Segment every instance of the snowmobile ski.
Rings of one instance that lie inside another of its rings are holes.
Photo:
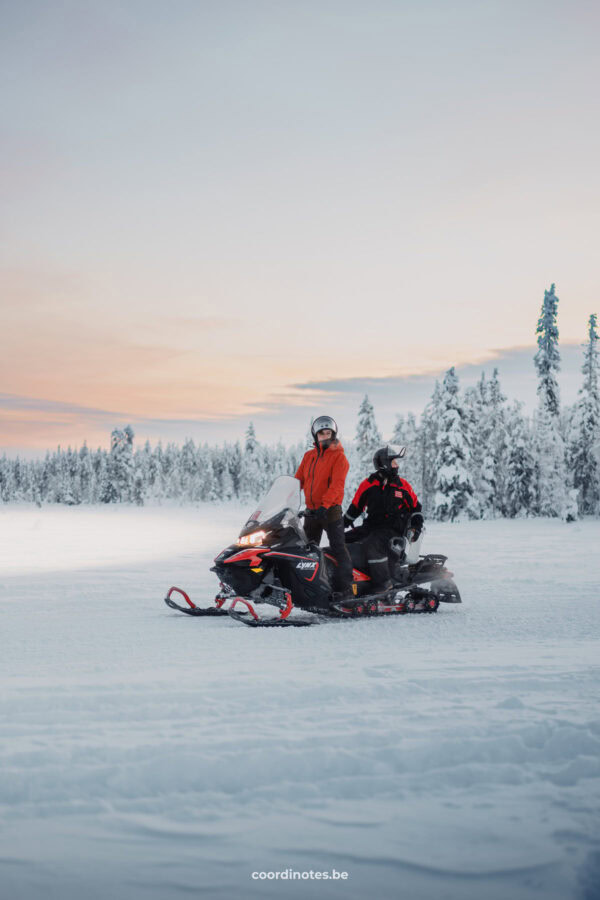
[[[221,608],[225,598],[221,601],[216,598],[215,603],[216,605],[212,607],[197,607],[191,600],[186,592],[178,587],[172,586],[168,592],[164,599],[165,604],[172,609],[192,616],[222,616],[227,615],[227,610]],[[174,592],[181,594],[188,605],[186,607],[179,604],[171,598]]]

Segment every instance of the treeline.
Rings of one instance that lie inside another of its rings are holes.
[[[598,386],[597,316],[590,315],[582,365],[583,380],[576,405],[561,408],[557,380],[559,365],[557,314],[558,299],[554,284],[545,294],[537,329],[538,350],[533,360],[538,374],[538,406],[532,417],[525,416],[521,403],[508,404],[502,392],[497,369],[489,380],[483,373],[477,385],[461,392],[454,368],[448,369],[419,418],[414,415],[399,416],[390,441],[408,446],[400,473],[413,484],[427,516],[439,519],[550,516],[572,520],[581,515],[600,515],[600,396]],[[251,423],[243,441],[220,446],[198,445],[189,439],[181,446],[173,444],[135,447],[132,427],[112,431],[110,450],[81,448],[49,452],[43,460],[0,459],[0,500],[73,504],[87,503],[202,502],[237,499],[249,503],[259,498],[278,474],[294,474],[310,439],[291,447],[260,444]],[[373,407],[366,396],[360,406],[354,443],[343,440],[350,464],[345,503],[349,503],[360,480],[372,470],[372,453],[385,442],[377,426]]]
[[[134,448],[134,433],[131,427],[112,430],[110,451],[104,449],[90,450],[85,443],[79,450],[57,448],[56,452],[47,452],[43,460],[35,461],[11,460],[4,456],[0,461],[0,499],[5,502],[16,501],[70,504],[93,503],[130,503],[141,505],[145,502],[180,501],[193,503],[237,499],[244,501],[253,501],[263,494],[277,475],[295,473],[305,448],[301,443],[288,449],[281,443],[271,446],[260,444],[256,438],[254,428],[250,423],[243,446],[238,442],[220,446],[198,445],[189,439],[181,446],[172,443],[152,445],[148,442],[141,448]]]

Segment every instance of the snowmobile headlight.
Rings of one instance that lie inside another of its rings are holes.
[[[239,538],[238,545],[242,546],[255,545],[260,545],[267,536],[268,532],[260,530],[243,536]]]

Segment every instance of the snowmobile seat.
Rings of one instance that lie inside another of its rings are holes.
[[[353,568],[363,572],[367,572],[367,565],[366,552],[363,544],[358,541],[354,543],[347,543],[346,546],[349,553]],[[326,546],[323,550],[324,555],[325,554],[335,561],[335,556],[330,546]]]

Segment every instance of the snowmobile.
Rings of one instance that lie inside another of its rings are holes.
[[[333,619],[436,612],[440,603],[462,603],[452,572],[445,568],[446,557],[438,554],[419,555],[421,537],[412,543],[409,534],[393,538],[390,544],[390,572],[394,587],[379,593],[373,591],[360,542],[347,544],[353,564],[353,600],[336,602],[334,591],[336,560],[328,547],[322,548],[308,541],[301,522],[302,517],[310,514],[310,510],[300,511],[300,482],[291,476],[281,476],[274,481],[263,500],[244,525],[237,541],[219,553],[211,569],[220,580],[220,588],[211,607],[197,607],[184,590],[174,586],[169,589],[164,601],[170,608],[194,616],[228,616],[251,627],[307,626]],[[187,606],[182,606],[173,599],[174,593],[182,596]]]

